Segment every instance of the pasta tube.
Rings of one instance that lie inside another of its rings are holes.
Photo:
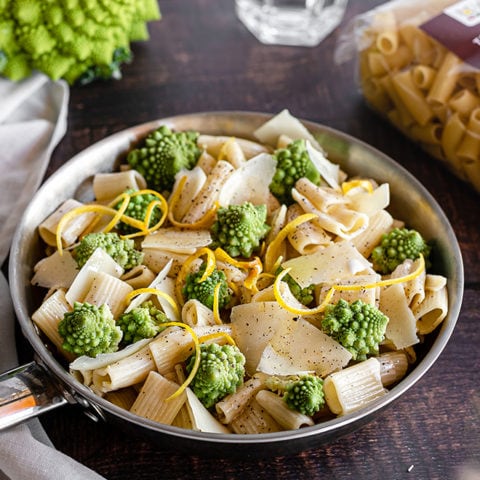
[[[222,148],[232,137],[224,136],[218,135],[220,136],[207,135],[203,134],[198,137],[197,143],[214,157],[218,156]],[[236,142],[240,147],[244,156],[248,159],[262,153],[269,153],[270,150],[264,145],[253,141],[240,138],[235,138]]]
[[[82,206],[82,203],[73,199],[68,199],[38,226],[38,230],[40,236],[47,245],[54,246],[56,245],[56,233],[58,224],[63,216],[70,211],[78,207]],[[95,217],[95,213],[91,212],[86,212],[74,217],[66,226],[62,231],[61,240],[64,247],[72,245],[80,235],[90,224]]]
[[[145,265],[139,265],[122,275],[121,280],[129,284],[133,289],[137,289],[146,287],[150,285],[155,278],[155,274]]]
[[[308,416],[295,411],[289,408],[283,399],[279,395],[267,390],[260,390],[255,397],[260,406],[262,407],[273,417],[275,421],[285,429],[289,430],[292,429],[298,429],[305,426],[310,426],[314,425],[312,418]]]
[[[427,96],[427,101],[433,104],[446,104],[450,98],[460,74],[462,62],[457,56],[450,52],[447,53],[441,64],[434,82]]]
[[[227,162],[223,161],[218,161],[207,178],[202,188],[197,194],[193,200],[191,206],[183,217],[182,221],[183,223],[192,224],[202,219],[214,205],[217,199],[222,186],[229,176],[234,170],[233,166]]]
[[[339,415],[345,415],[355,411],[366,406],[370,403],[384,395],[386,391],[382,384],[380,364],[374,357],[352,366],[331,374],[326,377],[324,383],[324,391],[326,403],[332,412]]]
[[[387,387],[396,383],[402,379],[406,375],[409,364],[406,354],[402,351],[393,351],[384,353],[375,358],[380,364],[380,375],[383,386]]]
[[[240,386],[235,393],[229,395],[216,404],[216,411],[219,417],[219,419],[222,423],[227,424],[231,423],[254,397],[258,392],[264,388],[264,380],[262,374],[256,374]]]
[[[129,284],[109,274],[99,271],[94,276],[89,289],[82,301],[94,305],[100,306],[104,304],[108,305],[114,318],[117,318],[125,309],[127,305],[125,298],[133,289]]]
[[[138,393],[132,386],[131,388],[127,388],[121,389],[115,391],[107,392],[104,396],[105,399],[118,406],[129,411],[135,401],[137,397]]]
[[[97,369],[92,372],[92,388],[99,393],[104,393],[137,384],[143,381],[155,367],[148,345],[131,355],[120,360],[112,364]]]
[[[146,182],[142,175],[137,171],[132,169],[118,172],[106,173],[99,173],[94,176],[93,183],[93,190],[95,197],[98,201],[107,203],[112,200],[127,190],[141,190],[147,188]]]
[[[130,410],[131,412],[143,417],[156,421],[160,423],[170,425],[174,420],[180,409],[186,400],[186,394],[184,391],[178,396],[167,401],[167,399],[177,391],[179,385],[167,379],[155,371],[151,371],[148,376]]]
[[[253,398],[239,415],[231,422],[230,427],[234,433],[241,434],[249,434],[270,433],[284,430],[267,411]]]
[[[448,292],[446,286],[446,278],[441,276],[428,274],[426,278],[425,287],[425,294],[421,301],[417,301],[412,307],[413,314],[417,320],[417,325],[418,333],[422,335],[430,333],[443,321],[447,314],[448,310]]]
[[[71,310],[71,307],[67,301],[65,295],[65,291],[62,289],[57,290],[48,297],[32,315],[32,320],[66,358],[70,359],[74,356],[62,349],[63,340],[58,331],[58,323],[62,320],[65,313]]]

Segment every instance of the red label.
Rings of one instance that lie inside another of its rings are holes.
[[[476,68],[480,68],[480,4],[473,0],[464,0],[454,4],[446,9],[439,15],[431,19],[419,27],[425,32],[463,60]]]

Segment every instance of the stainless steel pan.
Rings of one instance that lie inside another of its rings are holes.
[[[111,136],[93,145],[74,157],[50,177],[37,193],[21,219],[12,244],[9,267],[9,280],[15,309],[23,334],[33,347],[35,354],[34,362],[2,376],[0,387],[0,426],[4,428],[46,410],[68,403],[80,404],[91,417],[117,423],[134,434],[148,436],[166,445],[210,455],[215,451],[225,455],[276,455],[293,453],[314,447],[355,430],[372,419],[422,378],[439,356],[450,338],[459,314],[463,292],[463,267],[460,249],[453,230],[441,208],[421,184],[410,174],[390,158],[366,144],[336,130],[310,122],[304,122],[307,128],[316,135],[329,156],[350,174],[360,173],[390,184],[392,193],[391,212],[406,220],[411,227],[419,229],[427,238],[435,242],[434,268],[436,273],[443,274],[448,278],[449,312],[442,325],[418,351],[419,361],[411,373],[386,395],[361,411],[300,430],[258,435],[208,434],[159,424],[137,416],[119,408],[94,394],[68,374],[64,367],[51,352],[29,318],[41,300],[30,284],[33,264],[42,256],[37,231],[37,225],[65,199],[72,197],[84,200],[92,200],[91,179],[96,172],[113,170],[129,148],[158,125],[166,124],[175,129],[194,129],[204,133],[250,137],[254,130],[271,116],[265,114],[240,112],[212,112],[186,115],[162,119],[134,127]],[[12,400],[22,400],[23,409],[13,404]],[[2,411],[14,409],[14,415],[2,415]],[[428,377],[423,380],[424,387],[428,389]]]

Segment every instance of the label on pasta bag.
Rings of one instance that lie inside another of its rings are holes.
[[[480,68],[480,2],[477,0],[463,0],[453,4],[447,8],[440,14],[419,27],[463,60],[476,68]]]

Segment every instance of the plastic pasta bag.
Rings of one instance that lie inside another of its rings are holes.
[[[419,2],[415,0],[394,0],[356,17],[351,24],[348,32],[342,35],[335,52],[336,62],[340,63],[355,54],[358,61],[358,82],[363,95],[369,105],[433,156],[442,161],[458,176],[469,183],[480,193],[480,2],[473,0],[431,0]]]

